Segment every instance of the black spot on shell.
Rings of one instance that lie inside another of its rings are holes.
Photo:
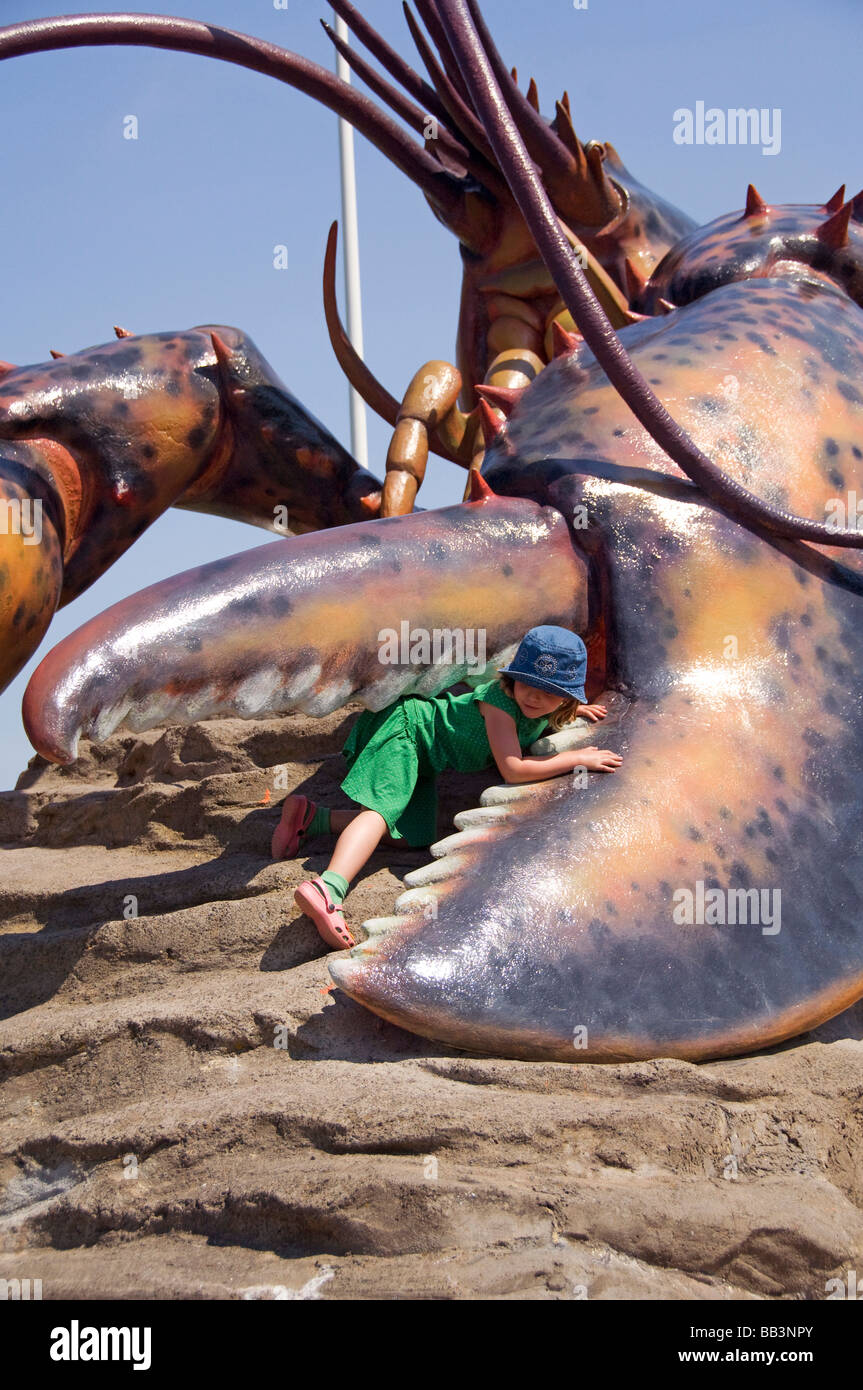
[[[141,349],[136,346],[119,346],[115,349],[111,349],[108,359],[112,368],[128,369],[138,365],[142,357]]]
[[[207,568],[209,576],[228,572],[232,569],[236,558],[235,556],[229,556],[208,562]]]
[[[607,926],[598,919],[594,917],[589,924],[588,929],[588,933],[593,943],[601,950],[606,950],[610,946],[612,939],[612,935]]]
[[[756,825],[759,832],[770,838],[773,834],[773,827],[767,810],[763,807],[759,807],[757,811],[757,816]]]

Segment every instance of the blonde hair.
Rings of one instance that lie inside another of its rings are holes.
[[[552,729],[556,732],[575,720],[580,702],[574,698],[562,698],[562,703],[547,717]],[[514,698],[514,681],[511,676],[501,673],[498,677],[498,681],[505,694],[510,698]]]

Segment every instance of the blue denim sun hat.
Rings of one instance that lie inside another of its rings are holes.
[[[532,628],[523,638],[510,665],[498,671],[522,683],[562,697],[575,699],[581,703],[585,702],[584,684],[587,668],[587,651],[584,643],[578,635],[558,626],[545,625]]]

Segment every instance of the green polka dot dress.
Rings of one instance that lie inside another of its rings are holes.
[[[391,836],[417,848],[434,842],[437,832],[437,802],[436,777],[447,768],[467,772],[479,771],[494,764],[479,701],[504,709],[514,719],[520,747],[524,750],[540,736],[548,723],[547,717],[529,720],[495,679],[461,695],[446,692],[438,697],[407,696],[377,712],[363,711],[352,730],[342,751],[350,769],[341,786],[349,797],[363,807],[381,813]]]

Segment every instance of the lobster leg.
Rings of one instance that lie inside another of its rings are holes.
[[[211,563],[159,583],[113,606],[66,638],[45,657],[28,684],[23,706],[25,727],[37,751],[57,763],[73,762],[81,734],[100,741],[123,723],[138,731],[158,725],[188,723],[222,712],[250,718],[295,707],[321,715],[355,698],[378,710],[405,692],[434,693],[502,654],[539,620],[587,629],[587,568],[573,551],[567,525],[558,511],[520,500],[497,498],[485,487],[482,500],[445,509],[344,527],[335,533],[287,539]],[[428,639],[426,650],[413,646],[392,660],[383,635],[420,632]],[[444,645],[432,646],[434,632],[455,634],[455,651],[472,652],[464,661]]]
[[[433,431],[458,460],[468,465],[470,472],[480,470],[486,445],[498,432],[500,420],[482,401],[467,415],[457,404],[463,378],[457,368],[445,361],[435,360],[424,364],[413,377],[398,412],[396,424],[386,461],[386,477],[380,505],[380,516],[409,514],[424,476],[429,452],[429,432]],[[542,358],[528,347],[506,348],[496,355],[486,374],[485,383],[511,391],[524,389],[543,368]],[[463,500],[470,500],[472,484],[469,476]]]
[[[444,417],[459,416],[463,426],[467,423],[456,405],[462,383],[461,376],[455,367],[444,361],[429,361],[416,372],[410,383],[399,411],[386,462],[386,475],[381,504],[381,517],[408,514],[412,509],[416,494],[424,476],[429,451],[428,434]]]

